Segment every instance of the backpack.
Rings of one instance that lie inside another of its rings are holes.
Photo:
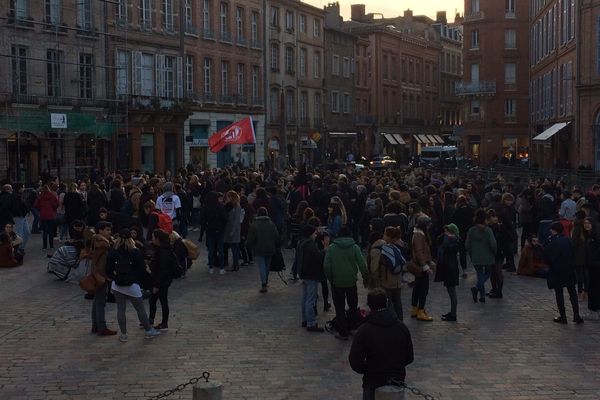
[[[380,264],[384,265],[389,272],[396,275],[407,271],[407,261],[403,253],[401,248],[396,245],[387,243],[379,247],[374,247],[381,250]]]
[[[122,286],[130,286],[135,283],[135,274],[133,268],[133,264],[130,258],[121,254],[117,252],[114,264],[115,276],[114,280],[117,285]]]
[[[173,232],[173,222],[170,216],[161,212],[157,211],[154,211],[153,214],[154,214],[158,217],[157,228],[158,228],[170,234]]]

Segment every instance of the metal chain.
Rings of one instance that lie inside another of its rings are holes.
[[[393,379],[389,381],[391,384],[404,388],[405,390],[409,390],[413,395],[419,396],[425,399],[426,400],[436,400],[436,399],[433,395],[427,394],[423,392],[419,389],[415,387],[412,387],[408,385],[404,382]]]
[[[177,387],[172,388],[152,397],[147,398],[147,400],[157,400],[165,398],[170,396],[177,392],[183,391],[188,385],[193,385],[197,383],[203,378],[207,382],[209,381],[210,373],[206,371],[203,372],[201,377],[192,378],[186,383],[175,386]]]

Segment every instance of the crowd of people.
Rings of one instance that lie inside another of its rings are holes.
[[[289,280],[302,280],[301,323],[309,332],[323,332],[316,319],[319,288],[324,311],[329,311],[332,302],[336,313],[331,327],[339,340],[346,340],[365,318],[358,306],[357,282],[374,291],[373,303],[384,293],[394,320],[404,320],[401,287],[412,285],[410,317],[426,323],[434,319],[426,309],[430,282],[442,282],[449,295],[449,311],[440,318],[451,323],[458,320],[457,288],[467,275],[469,258],[477,276],[476,285],[470,288],[474,304],[504,298],[504,271],[546,278],[550,289],[555,290],[559,314],[553,321],[567,324],[563,290],[567,287],[573,310],[573,322],[580,324],[579,302],[589,309],[584,318],[598,320],[600,315],[600,185],[567,187],[562,181],[549,179],[526,182],[498,177],[492,181],[446,176],[421,168],[378,171],[299,169],[278,171],[231,168],[196,171],[183,169],[164,175],[125,170],[91,178],[86,176],[66,185],[56,177],[27,192],[21,183],[5,184],[0,195],[0,266],[13,267],[23,262],[30,234],[26,215],[33,214],[32,232],[42,232],[42,249],[51,256],[57,239],[87,254],[100,283],[88,297],[93,298],[92,331],[104,336],[117,333],[107,328],[104,313],[107,294],[114,294],[118,307],[121,340],[127,340],[125,305],[128,299],[135,308],[147,337],[155,337],[159,331],[168,329],[168,290],[174,275],[168,265],[186,263],[186,246],[181,247],[182,238],[206,244],[208,273],[233,274],[243,266],[257,263],[261,294],[268,292],[271,264],[280,261],[282,248],[295,251]],[[162,306],[162,321],[153,327],[158,301]],[[146,294],[150,299],[149,315],[145,313],[142,299]],[[406,282],[408,270],[415,280]]]

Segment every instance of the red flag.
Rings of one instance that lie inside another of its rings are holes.
[[[226,145],[235,144],[242,144],[255,143],[255,132],[251,115],[220,130],[214,134],[207,140],[211,151],[215,153],[223,149]]]

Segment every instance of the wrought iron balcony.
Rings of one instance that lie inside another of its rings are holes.
[[[483,20],[485,19],[485,15],[483,11],[478,11],[476,12],[472,12],[465,15],[465,22],[478,21]]]
[[[215,34],[213,30],[211,29],[204,29],[203,32],[203,37],[204,39],[215,40]]]
[[[495,95],[496,91],[496,81],[478,81],[476,82],[457,82],[455,89],[455,93],[457,96],[482,95]]]
[[[186,33],[184,34],[197,35],[198,33],[197,28],[191,23],[186,23],[184,32]]]
[[[259,40],[255,39],[257,40],[252,40],[251,47],[254,49],[262,49],[262,44]]]
[[[244,46],[244,47],[248,45],[248,42],[246,38],[242,36],[243,37],[237,37],[236,40],[236,44],[239,46]]]
[[[221,31],[223,32],[220,32],[220,41],[223,42],[228,43],[232,43],[232,38],[230,33],[225,31]]]
[[[261,106],[261,108],[264,104],[263,99],[262,97],[252,97],[252,105],[255,106]]]

